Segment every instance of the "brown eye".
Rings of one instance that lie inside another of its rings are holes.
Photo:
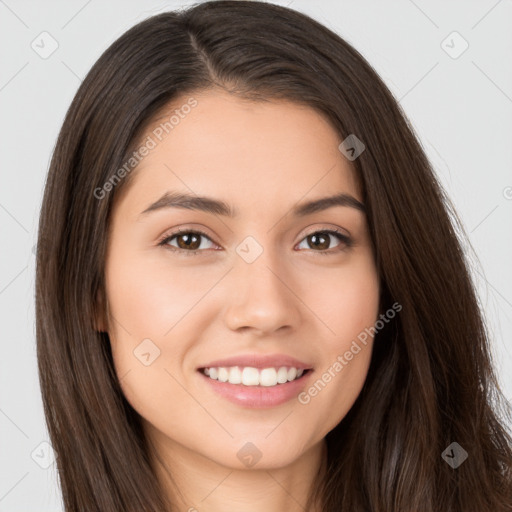
[[[307,239],[310,247],[314,247],[318,249],[325,250],[329,248],[330,242],[330,235],[323,233],[319,232],[308,236]]]
[[[194,233],[188,234],[180,234],[174,237],[176,238],[178,247],[182,249],[189,249],[196,250],[200,248],[201,242],[201,236]]]
[[[198,253],[201,249],[207,249],[210,247],[204,247],[203,239],[208,240],[213,245],[214,245],[210,238],[206,234],[199,231],[186,230],[182,230],[165,237],[158,245],[164,246],[174,251],[179,251],[184,254],[191,255]]]
[[[326,230],[322,231],[319,231],[312,233],[304,238],[303,241],[306,241],[308,247],[321,254],[329,254],[343,250],[351,246],[352,242],[349,237],[335,230]],[[333,237],[337,239],[340,243],[335,247],[336,251],[328,251],[331,247]]]

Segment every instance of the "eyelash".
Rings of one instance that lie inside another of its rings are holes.
[[[203,236],[214,243],[208,235],[200,230],[179,229],[179,230],[168,235],[167,234],[158,242],[158,246],[161,246],[168,250],[180,252],[187,256],[194,256],[203,251],[205,251],[200,249],[192,250],[186,250],[168,245],[168,242],[180,234],[194,234]],[[351,238],[341,233],[340,231],[327,229],[328,230],[320,230],[310,233],[304,237],[301,241],[310,236],[320,233],[334,235],[341,242],[346,246],[333,251],[329,250],[315,251],[311,249],[310,250],[323,256],[336,254],[352,247],[353,243]]]

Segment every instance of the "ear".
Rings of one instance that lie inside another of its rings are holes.
[[[104,293],[100,290],[98,290],[94,307],[94,317],[93,321],[94,329],[99,332],[108,332],[108,324],[106,316],[106,301],[104,298]]]

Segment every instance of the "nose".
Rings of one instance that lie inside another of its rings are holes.
[[[228,306],[225,313],[226,326],[234,331],[252,330],[263,335],[271,334],[279,330],[294,330],[298,328],[301,320],[300,306],[301,302],[289,273],[284,270],[283,265],[276,263],[276,259],[267,257],[268,252],[264,251],[257,260],[252,263],[247,263],[241,258],[237,258],[234,269],[229,276],[229,293]]]

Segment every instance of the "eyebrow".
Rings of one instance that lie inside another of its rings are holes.
[[[140,215],[145,215],[151,212],[167,208],[176,208],[196,210],[232,218],[238,216],[238,210],[223,201],[209,197],[193,195],[187,193],[175,192],[166,192],[165,194],[146,208]],[[318,199],[296,205],[292,210],[293,216],[303,217],[335,206],[350,207],[366,213],[365,205],[349,194],[343,193]]]

